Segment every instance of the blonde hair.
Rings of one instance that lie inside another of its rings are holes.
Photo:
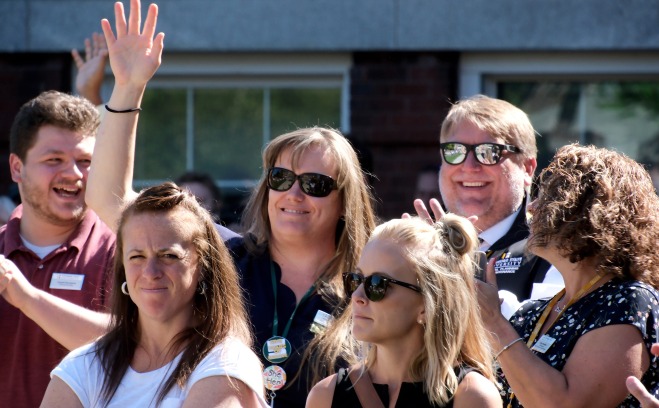
[[[474,227],[467,219],[453,214],[447,214],[433,226],[418,218],[391,220],[377,227],[368,241],[383,240],[394,243],[416,274],[423,298],[426,320],[424,332],[424,345],[407,369],[414,380],[423,382],[424,390],[432,402],[439,405],[447,403],[457,390],[458,382],[454,367],[463,364],[474,368],[489,380],[494,381],[493,357],[481,318],[476,294],[475,273],[475,253],[478,243],[477,235]],[[320,350],[351,365],[365,357],[367,369],[375,361],[377,348],[367,344],[360,344],[351,335],[351,305],[347,305],[344,313],[329,326],[323,337],[314,339]]]
[[[416,274],[423,298],[425,310],[424,347],[410,364],[409,373],[413,379],[423,381],[424,390],[432,402],[439,405],[446,404],[455,393],[459,383],[453,367],[463,364],[473,367],[488,379],[494,380],[493,359],[479,311],[474,274],[476,265],[475,257],[478,241],[475,229],[467,219],[453,214],[447,214],[433,226],[418,218],[392,220],[377,227],[369,240],[385,240],[395,244]],[[377,347],[371,347],[367,355],[367,366],[371,365],[376,357]]]
[[[527,115],[520,109],[506,101],[489,97],[484,95],[476,95],[460,101],[453,105],[442,125],[440,135],[440,142],[446,141],[455,127],[461,123],[467,121],[472,123],[489,134],[494,138],[498,139],[505,143],[514,145],[521,150],[521,158],[537,158],[536,133]]]
[[[354,269],[359,255],[375,225],[375,217],[372,207],[372,196],[359,163],[356,153],[345,137],[336,130],[318,127],[300,129],[277,137],[267,145],[262,155],[263,161],[263,173],[247,205],[242,218],[246,236],[251,236],[253,240],[245,239],[248,249],[253,252],[264,250],[271,238],[271,233],[268,212],[268,189],[266,181],[267,173],[284,151],[290,150],[293,167],[297,165],[301,157],[309,148],[318,147],[326,149],[333,159],[337,169],[337,183],[344,215],[337,225],[335,254],[326,267],[321,277],[322,283],[321,292],[327,293],[335,297],[341,287],[340,278],[342,272]]]

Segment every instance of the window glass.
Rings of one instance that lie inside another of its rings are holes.
[[[259,178],[261,163],[260,155],[263,142],[263,90],[257,89],[201,89],[195,91],[194,104],[194,167],[214,175],[218,179],[230,180],[255,179]]]
[[[659,165],[659,81],[599,81],[595,82],[567,81],[550,81],[502,81],[497,83],[497,95],[519,107],[528,114],[535,128],[541,135],[537,140],[539,150],[538,159],[539,168],[545,167],[551,159],[556,149],[565,144],[575,142],[616,149],[647,165]]]
[[[138,134],[136,147],[135,168],[134,176],[135,180],[170,179],[174,178],[185,171],[186,133],[186,91],[181,89],[147,89],[143,98],[138,126]]]
[[[302,127],[321,126],[325,127],[338,128],[340,124],[340,89],[271,89],[271,138]]]
[[[173,179],[187,170],[192,170],[209,173],[224,186],[238,187],[251,185],[261,175],[261,152],[267,140],[298,128],[317,125],[338,128],[341,122],[341,87],[306,87],[302,88],[282,87],[215,88],[211,87],[187,87],[182,85],[178,87],[151,88],[146,91],[139,123],[135,167],[135,179],[137,187],[160,180]]]

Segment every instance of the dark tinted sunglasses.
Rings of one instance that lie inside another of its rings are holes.
[[[367,277],[360,273],[356,272],[347,272],[342,275],[343,277],[344,289],[347,297],[351,297],[352,295],[363,282],[364,286],[364,290],[368,299],[375,302],[382,300],[386,293],[389,284],[395,284],[415,291],[421,293],[421,288],[415,285],[374,274]]]
[[[326,197],[334,190],[338,188],[336,181],[332,177],[317,173],[306,173],[298,175],[290,170],[278,167],[269,168],[267,180],[267,185],[270,189],[281,192],[289,190],[294,184],[296,180],[299,180],[301,190],[306,194],[313,197]]]
[[[513,145],[488,143],[473,144],[475,145],[454,142],[440,143],[441,152],[445,162],[451,165],[457,165],[464,162],[469,152],[473,150],[475,158],[478,162],[484,165],[496,165],[501,159],[504,151],[515,153],[519,153],[520,149]]]

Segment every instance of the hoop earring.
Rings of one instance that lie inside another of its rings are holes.
[[[205,281],[201,281],[198,286],[197,291],[200,295],[204,296],[206,294],[207,286],[206,282]]]
[[[128,282],[124,281],[121,286],[121,290],[124,295],[129,295],[129,293],[127,287],[127,283]]]

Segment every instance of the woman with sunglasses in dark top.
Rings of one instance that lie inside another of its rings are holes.
[[[479,313],[474,281],[475,251],[478,244],[475,229],[467,219],[449,214],[433,225],[416,218],[389,221],[377,227],[363,251],[356,270],[343,275],[346,295],[352,298],[346,313],[328,330],[324,339],[327,353],[334,353],[353,363],[361,358],[362,362],[320,381],[312,390],[307,399],[307,407],[377,407],[501,407],[501,399],[494,384],[493,360]],[[362,347],[356,354],[357,344]]]
[[[333,130],[316,127],[295,131],[275,138],[266,147],[263,154],[263,173],[243,214],[244,236],[227,241],[237,267],[255,337],[255,347],[265,367],[263,374],[270,401],[281,407],[303,407],[311,385],[304,369],[296,381],[292,381],[300,369],[301,359],[309,341],[327,324],[341,297],[341,272],[353,269],[375,223],[370,194],[355,152],[344,136]],[[90,173],[87,197],[89,204],[106,222],[114,223],[123,201],[133,195],[131,186],[135,140],[139,108],[146,85],[159,66],[163,43],[163,34],[155,35],[155,18],[147,19],[141,32],[139,26],[139,1],[132,0],[129,19],[118,23],[129,28],[116,38],[107,38],[110,63],[115,79],[115,84],[97,141],[94,158],[94,171]],[[320,356],[312,361],[325,376],[334,371],[335,362]]]
[[[258,349],[262,351],[263,362],[266,367],[266,387],[278,406],[302,407],[313,382],[309,382],[312,375],[305,369],[298,373],[307,344],[314,336],[314,331],[321,331],[327,324],[331,315],[340,312],[339,303],[342,292],[341,271],[352,270],[374,224],[369,193],[354,151],[343,136],[335,131],[322,128],[311,128],[299,130],[277,137],[266,146],[263,155],[264,173],[243,214],[245,237],[228,241],[241,276],[241,282],[246,292]],[[323,377],[334,371],[335,361],[314,349],[309,351],[315,372],[321,372]],[[295,379],[288,388],[280,379],[290,382]]]

